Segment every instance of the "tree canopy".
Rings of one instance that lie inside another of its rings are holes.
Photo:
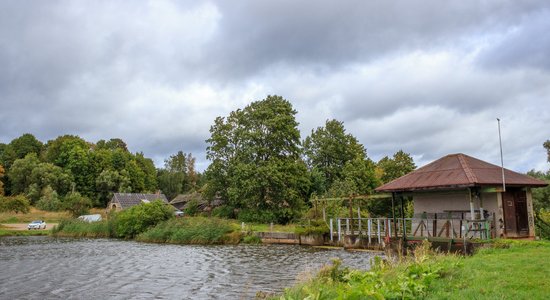
[[[207,180],[207,192],[210,198],[218,195],[225,199],[234,207],[241,210],[240,216],[265,221],[287,222],[298,215],[303,207],[309,184],[306,167],[301,158],[300,135],[295,118],[296,111],[292,107],[291,103],[279,96],[268,96],[267,98],[250,104],[244,108],[232,112],[226,117],[217,117],[210,130],[211,136],[207,141],[207,158],[212,161],[206,172]]]
[[[365,148],[353,135],[346,133],[343,122],[338,121],[334,120],[327,120],[324,127],[319,127],[311,132],[311,135],[304,140],[304,152],[312,183],[311,192],[319,196],[328,195],[334,197],[347,196],[353,194],[369,194],[378,184],[375,174],[374,163],[367,156]]]

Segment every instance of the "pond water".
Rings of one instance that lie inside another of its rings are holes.
[[[0,237],[0,299],[205,299],[252,299],[258,291],[271,292],[280,292],[286,287],[293,285],[297,279],[312,274],[335,257],[342,259],[344,265],[360,269],[368,269],[370,261],[374,254],[366,252],[349,252],[342,250],[325,250],[308,247],[285,245],[266,245],[202,246],[150,244],[106,239],[77,239],[42,237]]]

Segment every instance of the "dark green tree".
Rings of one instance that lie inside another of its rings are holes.
[[[0,196],[3,196],[4,194],[4,184],[2,180],[4,176],[5,172],[5,171],[2,165],[0,163]]]
[[[345,191],[342,187],[356,187],[344,193],[370,193],[377,182],[374,176],[374,164],[367,157],[365,147],[352,135],[347,133],[342,122],[335,120],[327,120],[324,127],[319,127],[312,131],[311,135],[306,138],[304,142],[304,150],[309,170],[312,183],[312,192],[318,195],[324,195],[328,190],[330,195],[334,196]],[[332,185],[338,181],[338,186],[333,188]]]
[[[254,102],[242,109],[231,112],[227,118],[218,117],[210,130],[211,136],[207,141],[207,158],[212,162],[207,171],[207,196],[219,195],[228,200],[229,204],[236,208],[241,209],[240,216],[265,221],[287,222],[300,214],[309,186],[306,167],[301,158],[300,135],[295,118],[296,111],[292,107],[291,103],[279,96],[268,96],[266,99]]]
[[[376,164],[379,169],[379,175],[381,180],[384,184],[407,174],[411,172],[417,168],[411,156],[400,149],[399,151],[394,154],[392,158],[385,156]]]
[[[43,146],[42,142],[36,139],[32,134],[27,133],[11,141],[9,145],[13,150],[15,154],[16,159],[24,158],[28,153],[34,153],[38,155],[41,153]]]

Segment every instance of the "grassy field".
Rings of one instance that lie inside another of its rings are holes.
[[[550,241],[524,242],[502,240],[496,242],[492,248],[481,249],[474,256],[465,257],[433,253],[423,246],[412,256],[392,262],[375,261],[370,271],[359,271],[342,268],[337,263],[322,269],[318,274],[295,286],[285,290],[284,294],[272,299],[442,299],[550,299]]]
[[[45,235],[49,235],[51,231],[52,230],[12,230],[1,225],[0,226],[0,237],[5,236],[32,236]]]
[[[510,241],[495,244],[499,248],[483,249],[476,254],[463,260],[463,265],[449,276],[435,281],[431,288],[428,299],[548,299],[550,295],[550,242],[526,242]]]
[[[31,207],[30,212],[25,214],[20,213],[6,212],[0,213],[0,223],[4,223],[8,224],[15,223],[28,223],[34,220],[43,220],[47,223],[58,223],[64,219],[68,219],[72,218],[70,214],[65,211],[55,212],[43,211],[38,209],[34,207]],[[105,211],[106,210],[102,209],[95,208],[90,211],[90,214],[100,214],[105,215]]]

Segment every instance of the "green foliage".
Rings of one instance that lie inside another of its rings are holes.
[[[85,237],[94,238],[103,238],[114,237],[110,229],[110,225],[112,221],[106,220],[95,222],[90,223],[77,219],[65,219],[52,229],[52,234],[55,236]]]
[[[154,227],[144,232],[137,237],[138,241],[165,243],[184,244],[219,244],[224,243],[230,240],[228,234],[233,233],[233,226],[227,220],[215,218],[194,217],[190,218],[187,217],[174,219],[161,223]]]
[[[366,186],[372,185],[374,177],[374,168],[373,164],[368,162],[364,146],[352,135],[347,133],[342,122],[335,120],[327,120],[324,127],[319,127],[310,134],[304,141],[304,152],[307,158],[307,165],[311,172],[312,183],[312,192],[318,195],[322,195],[329,191],[334,194],[336,189],[341,189],[342,181],[353,180],[355,185],[352,189],[348,184],[349,190],[341,190],[345,197],[351,193],[366,193],[370,190]],[[335,188],[333,186],[337,181],[339,186]]]
[[[261,238],[259,236],[252,234],[253,235],[248,235],[244,236],[242,242],[246,244],[261,244],[262,242]]]
[[[532,190],[533,206],[535,211],[539,211],[541,209],[545,209],[550,210],[550,185],[549,186],[540,188],[533,188]],[[550,171],[547,171],[546,173],[539,171],[531,170],[526,174],[532,177],[542,180],[550,184]]]
[[[233,207],[226,205],[221,205],[223,206],[215,207],[212,211],[212,216],[222,218],[227,218],[227,219],[231,218],[235,218],[235,210]]]
[[[47,186],[42,190],[41,195],[42,195],[39,200],[36,204],[36,207],[42,210],[49,211],[58,211],[63,209],[64,207],[62,202],[56,191],[51,188],[50,186]]]
[[[173,209],[160,200],[156,200],[149,203],[143,203],[122,211],[116,216],[116,232],[118,237],[125,238],[133,238],[139,234],[163,221],[167,220],[173,216]]]
[[[260,211],[249,209],[244,209],[239,211],[237,216],[238,220],[244,222],[249,223],[263,223],[267,224],[273,222],[277,222],[277,217],[273,211]]]
[[[21,195],[16,195],[18,196],[0,196],[0,212],[28,213],[30,210],[30,204],[27,198]]]
[[[378,258],[374,260],[370,271],[361,271],[342,268],[340,260],[334,260],[332,264],[321,269],[317,275],[310,281],[290,289],[286,289],[284,294],[278,299],[418,299],[426,297],[434,281],[447,276],[460,265],[460,260],[453,256],[446,258],[429,250],[429,244],[424,244],[415,250],[414,256],[402,259],[396,262],[390,262]]]
[[[64,208],[72,214],[72,216],[77,217],[88,213],[90,208],[92,207],[92,203],[90,199],[84,196],[77,192],[71,192],[64,198],[63,203]]]
[[[309,183],[306,167],[301,158],[300,135],[295,118],[296,113],[289,101],[277,96],[268,96],[266,99],[254,102],[242,109],[231,112],[227,118],[217,117],[210,130],[211,136],[208,140],[207,158],[212,161],[206,172],[207,182],[206,197],[211,198],[218,195],[227,200],[228,204],[236,208],[246,210],[247,220],[251,214],[247,211],[270,212],[276,222],[285,223],[299,215],[309,188]]]
[[[330,232],[330,230],[328,226],[323,219],[314,219],[312,220],[308,220],[308,222],[307,223],[300,226],[296,226],[295,231],[296,234],[300,235],[321,234],[325,234]]]
[[[165,160],[165,165],[163,169],[158,170],[158,175],[159,187],[170,200],[180,194],[183,194],[197,189],[197,183],[198,177],[195,168],[195,159],[191,153],[186,154],[180,151],[178,153],[169,157],[169,159]]]
[[[0,196],[3,196],[4,194],[4,184],[2,180],[4,176],[5,171],[2,165],[0,163]]]
[[[384,184],[407,174],[411,172],[417,168],[410,154],[406,153],[402,150],[400,150],[394,154],[392,158],[385,156],[376,164],[379,169],[379,175],[381,180]]]
[[[187,204],[184,210],[185,214],[186,215],[190,216],[194,216],[198,214],[199,212],[199,203],[197,199],[191,199]]]

